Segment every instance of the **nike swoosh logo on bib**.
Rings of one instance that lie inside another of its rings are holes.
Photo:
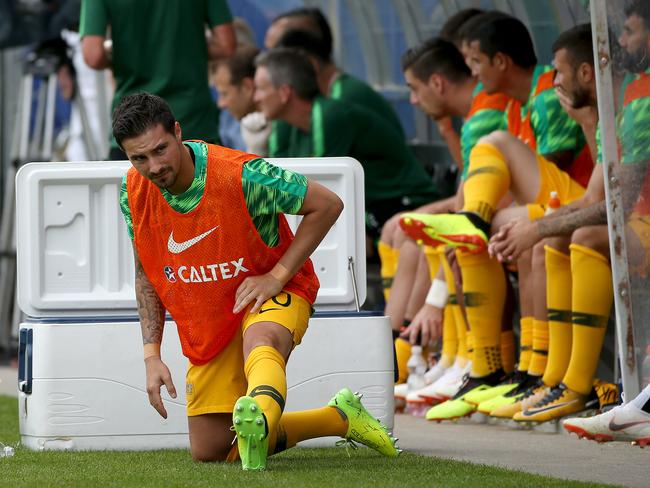
[[[619,424],[614,421],[613,417],[610,421],[608,426],[611,431],[618,431],[638,425],[648,423],[650,423],[650,421],[636,421],[624,423]]]
[[[168,250],[174,254],[178,254],[188,249],[203,239],[219,227],[217,226],[193,238],[183,242],[178,243],[174,240],[173,235],[173,229],[170,234],[168,242]]]

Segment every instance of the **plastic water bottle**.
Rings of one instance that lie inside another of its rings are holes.
[[[427,362],[422,354],[422,346],[412,346],[411,351],[411,355],[407,363],[409,374],[407,381],[408,392],[411,393],[421,389],[426,385],[425,376],[424,376],[427,369]],[[426,408],[424,401],[410,401],[407,395],[407,402],[406,411],[412,415],[419,416],[423,415],[422,410]]]
[[[650,385],[650,344],[648,344],[646,348],[646,354],[643,360],[641,367],[641,371],[642,389],[649,385]]]
[[[549,215],[556,211],[556,210],[560,208],[561,204],[560,200],[556,191],[552,191],[551,190],[550,195],[545,212],[545,215]]]
[[[15,451],[13,447],[6,445],[2,445],[4,446],[0,451],[0,458],[3,457],[13,457],[15,453]]]

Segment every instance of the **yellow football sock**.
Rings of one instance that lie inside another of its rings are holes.
[[[458,342],[456,325],[451,304],[444,307],[441,357],[439,361],[443,367],[447,368],[453,364],[458,348]]]
[[[445,368],[453,364],[458,346],[458,341],[456,327],[451,306],[447,304],[444,309],[441,357],[439,361]],[[436,278],[440,267],[441,259],[444,259],[444,247],[435,248],[428,246],[423,247],[429,268],[429,273],[432,280]]]
[[[472,335],[473,348],[472,369],[470,374],[474,377],[481,377],[492,373],[502,368],[500,346],[503,307],[505,302],[506,292],[505,274],[502,266],[497,260],[491,259],[487,253],[473,254],[458,252],[457,257],[461,270],[463,283],[463,293],[467,317]]]
[[[475,213],[487,222],[491,221],[496,208],[503,196],[508,192],[510,185],[510,173],[504,157],[498,149],[489,144],[481,143],[474,146],[470,154],[470,162],[467,179],[464,184],[464,204],[463,211]]]
[[[502,367],[505,373],[510,373],[514,371],[515,365],[515,341],[514,334],[512,330],[501,331],[500,351]]]
[[[532,354],[532,341],[533,317],[522,317],[520,320],[520,352],[518,368],[519,371],[528,371]]]
[[[456,332],[457,348],[455,356],[455,361],[460,367],[464,367],[468,360],[467,339],[467,325],[457,298],[454,279],[450,266],[445,258],[441,258],[440,261],[443,267],[444,272],[449,294],[449,306],[451,309]],[[444,323],[443,325],[443,335],[444,333]]]
[[[608,259],[601,254],[587,247],[571,243],[572,303],[573,340],[570,360],[563,382],[571,390],[586,395],[591,391],[613,301],[613,289],[611,271]]]
[[[398,384],[406,382],[408,377],[408,372],[407,363],[411,355],[411,346],[409,342],[401,338],[397,338],[394,342],[398,369]]]
[[[285,361],[283,357],[275,348],[268,346],[258,346],[251,351],[245,363],[244,370],[248,384],[247,395],[255,398],[265,415],[269,432],[274,432],[284,409],[287,391]]]
[[[528,370],[528,374],[535,376],[541,376],[544,374],[547,363],[548,355],[549,335],[548,328],[548,322],[543,320],[533,319],[532,346],[532,353]]]
[[[397,266],[397,262],[399,251],[393,248],[387,244],[379,240],[378,247],[378,252],[381,264],[380,273],[385,301],[388,302],[390,294],[390,290]]]
[[[328,406],[316,409],[296,412],[289,412],[282,415],[275,435],[269,439],[269,453],[278,453],[294,446],[299,442],[309,439],[326,436],[332,436],[345,437],[348,429],[348,421],[344,414],[336,408]]]
[[[545,385],[554,386],[561,382],[567,370],[571,353],[572,344],[571,299],[572,280],[571,273],[571,261],[569,256],[545,245],[545,252],[548,320],[549,334],[549,351],[548,360],[543,379]]]

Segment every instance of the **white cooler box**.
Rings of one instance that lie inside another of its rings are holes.
[[[19,364],[19,410],[22,444],[32,449],[125,450],[180,448],[189,446],[184,389],[186,359],[182,356],[174,322],[167,321],[161,355],[170,368],[179,397],[172,400],[162,388],[168,419],[162,419],[148,403],[142,354],[142,343],[133,286],[134,277],[132,250],[117,202],[122,176],[131,165],[127,162],[35,163],[23,166],[17,174],[17,216],[18,302],[29,319],[21,324]],[[363,170],[357,161],[349,158],[275,159],[273,163],[300,172],[321,183],[339,195],[345,203],[344,212],[312,257],[321,286],[308,332],[289,360],[287,371],[288,389],[287,412],[324,406],[338,389],[346,386],[363,393],[364,405],[387,425],[393,427],[393,351],[389,318],[357,311],[366,296]],[[332,438],[309,441],[308,445],[332,445]],[[299,218],[288,216],[294,230]]]

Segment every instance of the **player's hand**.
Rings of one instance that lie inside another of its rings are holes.
[[[172,398],[177,398],[176,390],[172,380],[170,372],[168,368],[159,357],[153,356],[145,359],[146,379],[146,387],[150,403],[154,408],[163,418],[167,419],[167,413],[162,400],[160,392],[160,388],[164,385]]]
[[[562,107],[572,119],[574,119],[580,126],[596,127],[598,120],[597,108],[589,105],[579,108],[574,108],[572,100],[563,90],[556,88],[555,91]]]
[[[253,314],[258,312],[263,303],[267,300],[275,296],[282,291],[283,285],[281,282],[269,273],[264,274],[264,275],[249,277],[244,280],[236,291],[236,297],[235,305],[233,309],[233,313],[237,313],[246,308],[250,303],[254,303],[249,313]]]
[[[415,316],[408,327],[402,332],[401,337],[408,340],[412,344],[416,344],[420,335],[420,346],[425,347],[432,341],[439,339],[442,333],[443,310],[437,307],[425,303]]]
[[[517,218],[503,225],[499,230],[490,240],[488,247],[488,251],[491,257],[494,257],[501,262],[514,262],[520,257],[522,253],[531,248],[540,241],[541,237],[538,232],[536,223],[525,218]]]

